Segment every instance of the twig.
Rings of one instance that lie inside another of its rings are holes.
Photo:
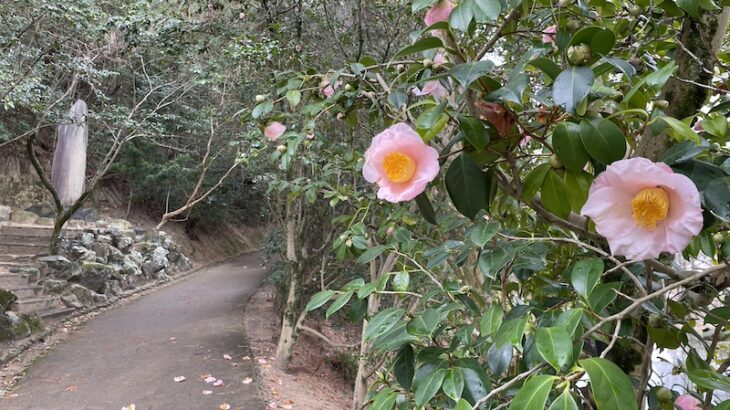
[[[477,410],[479,407],[497,394],[507,390],[515,384],[524,379],[537,372],[541,370],[545,367],[545,364],[541,364],[533,368],[516,376],[512,379],[504,384],[490,391],[491,392],[476,402],[472,408],[472,410]]]
[[[357,347],[360,343],[350,344],[343,344],[332,342],[328,337],[312,328],[304,325],[299,325],[298,328],[300,330],[310,334],[322,340],[332,347],[339,348],[353,348]]]

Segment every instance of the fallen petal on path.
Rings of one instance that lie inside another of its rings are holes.
[[[230,355],[226,354],[224,354],[223,357],[225,360],[232,360],[232,357]]]
[[[246,378],[241,382],[244,384],[250,384],[253,380],[252,378],[248,377]]]
[[[177,376],[173,378],[174,382],[178,383],[182,382],[186,380],[185,376]]]
[[[201,394],[206,395],[211,395],[213,392],[210,390],[205,390],[201,392],[203,393]]]

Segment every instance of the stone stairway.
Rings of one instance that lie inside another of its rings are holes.
[[[39,284],[40,276],[40,265],[34,260],[38,256],[47,254],[48,246],[52,232],[52,226],[29,224],[11,223],[0,224],[0,288],[8,290],[17,296],[18,300],[11,306],[11,310],[19,314],[36,315],[42,319],[47,319],[65,316],[76,309],[64,306],[59,296],[47,295]]]

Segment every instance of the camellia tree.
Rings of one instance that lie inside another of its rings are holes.
[[[329,199],[338,233],[328,242],[334,259],[354,260],[361,277],[331,289],[323,280],[305,310],[326,309],[327,317],[342,309],[364,322],[353,409],[576,409],[619,410],[642,409],[729,409],[730,401],[721,402],[730,385],[724,328],[730,318],[726,288],[730,282],[730,150],[728,146],[727,52],[725,45],[729,9],[713,0],[616,1],[472,0],[415,0],[409,3],[417,29],[395,54],[381,61],[367,56],[326,73],[296,72],[254,110],[272,143],[272,155],[282,170],[276,185],[297,207],[303,197],[320,207]],[[678,386],[654,376],[655,352],[674,349],[687,359],[675,364],[675,373],[685,375],[686,385]]]

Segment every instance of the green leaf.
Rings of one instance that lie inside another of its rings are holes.
[[[478,265],[479,269],[484,276],[495,280],[498,271],[503,268],[510,259],[514,256],[513,249],[504,243],[503,246],[500,246],[494,249],[484,251],[479,255]]]
[[[531,202],[536,193],[539,191],[542,186],[548,172],[551,168],[549,163],[545,163],[537,166],[526,176],[523,185],[523,199],[527,202]]]
[[[438,224],[433,207],[425,191],[424,191],[415,198],[418,207],[421,214],[426,221],[434,225]]]
[[[479,119],[467,116],[459,116],[459,123],[460,129],[465,139],[480,152],[486,147],[490,140],[489,133],[488,134],[489,126],[485,122]]]
[[[480,321],[480,335],[483,337],[487,337],[491,335],[498,330],[502,323],[503,319],[504,313],[500,305],[495,304],[489,307],[484,313]]]
[[[671,117],[665,116],[660,117],[671,129],[669,133],[673,137],[678,141],[691,141],[699,145],[700,141],[699,135],[688,125],[682,121],[676,119]]]
[[[364,334],[364,338],[366,341],[380,336],[393,328],[401,319],[405,312],[403,309],[397,308],[389,308],[380,312],[368,322]]]
[[[689,15],[695,19],[699,21],[699,0],[676,0],[676,4],[684,11]]]
[[[408,271],[403,271],[395,274],[393,279],[392,286],[395,291],[401,291],[399,292],[407,291],[409,284],[410,280],[410,276]]]
[[[599,312],[615,300],[617,296],[616,290],[620,289],[620,283],[609,283],[607,284],[601,284],[597,285],[591,294],[588,299],[589,304],[594,312]]]
[[[570,203],[565,200],[568,189],[563,179],[556,173],[554,169],[550,169],[545,178],[541,190],[541,200],[543,204],[547,209],[563,219],[567,219],[570,213],[571,209]]]
[[[449,195],[458,211],[469,218],[473,220],[480,210],[488,208],[488,177],[473,160],[469,158],[466,154],[462,153],[451,164],[445,175],[445,182]]]
[[[575,290],[580,294],[586,298],[588,298],[595,287],[600,281],[601,276],[604,270],[604,264],[602,260],[597,258],[579,260],[574,266],[571,273],[571,282]]]
[[[399,351],[396,357],[396,360],[394,364],[394,373],[399,384],[406,389],[410,389],[411,388],[415,372],[415,365],[416,363],[415,354],[411,345],[406,343]]]
[[[469,237],[472,242],[478,247],[483,248],[496,234],[500,228],[500,224],[497,222],[491,222],[481,221],[472,227],[469,231]]]
[[[430,363],[424,365],[417,370],[413,382],[414,396],[416,405],[420,407],[428,403],[439,390],[446,375],[447,371],[443,362],[436,364]]]
[[[353,295],[355,291],[350,291],[344,293],[340,295],[326,311],[326,318],[328,318],[339,310],[347,304]]]
[[[693,158],[709,149],[709,146],[700,146],[691,141],[685,141],[671,147],[660,156],[659,161],[666,163],[668,165],[673,165]]]
[[[407,324],[407,329],[408,333],[415,336],[426,337],[430,337],[435,329],[438,327],[441,317],[439,310],[433,308],[426,309]]]
[[[569,389],[565,389],[561,395],[556,398],[548,409],[549,410],[579,410],[577,405],[575,401],[570,393]]]
[[[571,38],[570,45],[585,44],[590,45],[592,55],[587,65],[591,65],[594,63],[603,55],[608,55],[612,50],[616,40],[613,31],[605,28],[593,26],[584,28],[579,31]]]
[[[286,96],[287,100],[292,108],[297,106],[300,103],[301,99],[301,93],[300,91],[296,89],[292,89],[287,92]]]
[[[561,72],[560,67],[554,62],[552,60],[545,57],[539,57],[527,63],[543,71],[550,79],[554,81],[558,76]]]
[[[474,0],[472,8],[476,21],[480,23],[491,21],[495,21],[499,16],[502,10],[502,6],[500,0]]]
[[[317,293],[313,295],[306,307],[306,311],[311,311],[316,309],[322,306],[330,300],[332,296],[336,293],[334,290],[325,290]]]
[[[489,379],[481,363],[474,359],[464,358],[457,360],[456,365],[462,368],[464,375],[465,387],[462,393],[462,397],[472,404],[486,396],[491,387],[490,384]]]
[[[703,320],[705,324],[720,325],[725,326],[730,319],[730,306],[723,306],[710,310],[707,314]]]
[[[470,24],[474,17],[473,6],[473,0],[463,0],[452,12],[450,16],[449,21],[451,27],[457,30],[463,31],[467,31]]]
[[[706,369],[691,369],[693,370],[688,370],[687,375],[692,382],[701,387],[712,390],[720,390],[726,392],[730,392],[730,377],[722,375],[712,370]]]
[[[593,72],[589,67],[583,66],[577,67],[570,67],[562,71],[555,80],[552,90],[553,99],[556,105],[563,106],[566,111],[573,113],[580,102],[587,96],[590,91],[594,81],[594,76]]]
[[[386,387],[377,394],[373,399],[373,403],[367,409],[374,410],[391,410],[395,404],[397,396],[397,392],[390,388]]]
[[[606,165],[623,158],[626,152],[626,143],[625,138],[620,128],[610,120],[604,119],[589,120],[583,119],[580,124],[581,139],[586,150],[590,156],[599,162]]]
[[[257,119],[268,113],[272,111],[274,106],[272,101],[266,101],[264,102],[259,104],[255,106],[252,112],[252,118]]]
[[[489,347],[487,354],[487,361],[490,370],[494,376],[499,377],[508,369],[513,357],[513,346],[509,344],[505,344],[499,345],[495,343]]]
[[[516,394],[509,407],[509,410],[543,410],[545,406],[547,399],[555,379],[555,376],[545,375],[534,375],[527,380]]]
[[[726,177],[727,175],[723,169],[713,164],[707,162],[694,159],[691,159],[675,165],[671,169],[686,176],[692,180],[700,191],[707,191],[708,188],[713,181]]]
[[[471,410],[472,408],[472,406],[466,400],[462,399],[460,399],[457,403],[453,410]]]
[[[361,264],[369,263],[370,262],[382,254],[385,250],[389,248],[389,246],[383,245],[377,245],[367,250],[361,254],[357,261]]]
[[[529,83],[526,75],[520,73],[520,74],[514,76],[508,83],[487,95],[487,99],[492,101],[511,102],[518,105],[522,105],[522,96]]]
[[[436,123],[443,112],[446,106],[446,101],[443,102],[423,111],[416,120],[416,127],[420,134],[422,129],[425,133],[432,128],[433,128],[435,123]]]
[[[518,346],[521,342],[529,316],[527,313],[521,317],[508,320],[502,324],[496,333],[494,339],[496,345],[501,346],[508,344],[514,346]]]
[[[710,114],[704,120],[701,124],[704,130],[715,136],[719,138],[723,138],[727,133],[728,127],[727,123],[727,119],[724,115]]]
[[[567,122],[562,122],[556,126],[553,133],[552,141],[556,155],[562,164],[568,169],[578,172],[582,171],[589,158],[588,153],[584,147],[581,138],[581,130],[578,124]]]
[[[726,221],[730,221],[730,175],[710,182],[702,193],[704,200],[705,206],[720,218]]]
[[[459,368],[450,368],[443,381],[442,389],[447,396],[454,400],[460,400],[464,387],[464,376],[463,371]]]
[[[473,82],[482,76],[492,71],[494,67],[494,63],[488,60],[484,60],[482,61],[472,62],[458,65],[454,67],[449,71],[449,75],[458,81],[462,86],[467,87]]]
[[[585,171],[575,172],[566,169],[564,178],[568,191],[568,200],[571,206],[571,209],[577,213],[580,213],[580,211],[587,200],[589,191],[593,180],[593,177]]]
[[[444,46],[442,40],[436,37],[427,37],[418,41],[411,45],[405,47],[398,51],[393,58],[396,58],[437,48],[443,48]]]
[[[616,365],[608,360],[600,358],[591,358],[579,361],[580,365],[584,368],[589,377],[594,397],[596,402],[597,410],[638,410],[632,383],[628,376]]]
[[[535,335],[535,340],[538,351],[545,360],[549,364],[558,371],[571,361],[573,351],[572,340],[570,335],[563,329],[556,327],[548,327],[546,328],[538,328]]]
[[[411,5],[412,9],[412,13],[414,13],[414,14],[422,9],[429,7],[436,3],[439,0],[414,0]]]
[[[630,79],[636,74],[636,70],[633,65],[626,61],[617,57],[607,56],[604,55],[603,58],[604,60],[622,72]]]
[[[556,320],[555,326],[564,329],[571,337],[575,337],[575,336],[583,314],[583,309],[578,308],[567,310],[561,313]]]

